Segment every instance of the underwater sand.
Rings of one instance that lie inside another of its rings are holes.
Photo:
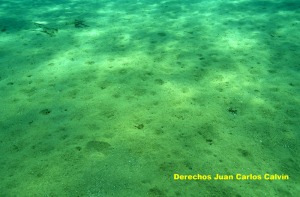
[[[300,192],[300,79],[300,35],[300,2],[295,0],[279,1],[242,0],[230,1],[215,0],[165,1],[27,1],[13,0],[0,3],[0,68],[0,113],[0,196],[192,196],[297,196]],[[226,180],[174,180],[174,174],[189,175],[199,174],[206,175],[224,174],[233,175],[238,173],[247,175],[282,174],[290,176],[288,180]]]

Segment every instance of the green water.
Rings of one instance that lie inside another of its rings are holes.
[[[74,1],[9,0],[0,2],[0,69],[0,197],[60,196],[118,197],[133,196],[158,197],[167,196],[236,196],[297,196],[300,192],[300,71],[300,2],[296,0],[279,1],[245,0],[227,1],[223,0],[109,1],[96,0]],[[214,180],[216,174],[230,180]]]

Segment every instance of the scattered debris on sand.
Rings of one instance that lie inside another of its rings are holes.
[[[49,27],[44,24],[35,22],[34,24],[38,29],[39,27],[39,31],[43,33],[45,33],[51,37],[55,36],[58,32],[58,29],[56,28]]]
[[[84,20],[75,19],[74,22],[74,27],[77,28],[81,28],[88,27],[90,26],[86,25]]]

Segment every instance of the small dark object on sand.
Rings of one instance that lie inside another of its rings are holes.
[[[228,109],[228,112],[233,113],[231,114],[236,115],[237,113],[237,109],[235,109],[231,107]]]
[[[85,24],[85,21],[76,19],[74,21],[74,27],[76,28],[80,28],[89,27],[89,26]]]
[[[143,129],[144,127],[144,125],[142,124],[138,124],[140,125],[134,126],[138,129]]]
[[[47,109],[44,109],[40,111],[40,114],[47,115],[51,113],[51,110]]]

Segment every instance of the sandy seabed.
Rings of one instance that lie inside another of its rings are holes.
[[[291,0],[283,1],[238,0],[234,1],[211,0],[168,1],[29,1],[12,0],[1,3],[0,40],[0,94],[0,170],[0,196],[200,196],[296,196],[300,191],[299,143],[300,139],[300,58],[299,54],[300,2]],[[246,176],[267,174],[288,175],[289,179],[269,180],[174,180],[174,174],[185,175],[229,175],[242,174]]]

